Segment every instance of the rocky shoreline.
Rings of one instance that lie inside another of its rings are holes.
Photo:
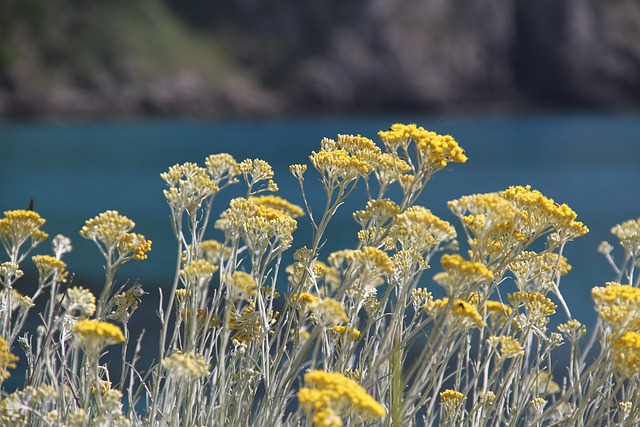
[[[100,72],[78,72],[59,61],[45,73],[37,70],[38,56],[52,56],[42,46],[59,54],[69,40],[61,38],[54,47],[16,37],[25,47],[25,59],[0,67],[0,118],[96,118],[150,116],[240,117],[322,113],[367,113],[391,111],[507,111],[544,108],[591,109],[640,109],[640,3],[633,0],[606,2],[599,0],[518,0],[382,1],[354,1],[351,6],[330,0],[311,9],[304,5],[279,0],[268,10],[249,0],[243,7],[209,5],[207,12],[217,19],[201,19],[212,32],[214,42],[225,47],[219,61],[228,71],[215,74],[188,61],[149,73],[125,47],[97,62]],[[46,74],[64,76],[53,81],[31,77]],[[86,19],[87,11],[77,19]],[[93,31],[88,24],[84,31]]]

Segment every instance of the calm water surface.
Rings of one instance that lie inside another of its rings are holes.
[[[297,184],[288,172],[288,164],[308,162],[309,152],[318,149],[322,136],[334,137],[339,133],[359,133],[377,140],[376,132],[395,122],[414,122],[436,132],[452,134],[466,151],[470,161],[463,165],[455,164],[436,175],[419,201],[445,219],[456,222],[446,208],[446,201],[467,194],[501,190],[513,184],[529,184],[559,202],[569,204],[592,231],[589,235],[567,246],[565,253],[574,268],[561,284],[574,315],[591,324],[594,315],[589,289],[612,278],[612,274],[596,249],[601,240],[610,239],[609,229],[617,223],[640,215],[640,114],[620,115],[536,115],[500,117],[424,117],[332,118],[260,121],[153,121],[102,123],[0,124],[1,165],[0,170],[0,210],[25,208],[33,197],[36,209],[47,221],[44,229],[51,234],[62,233],[73,239],[74,251],[68,257],[69,269],[76,272],[75,283],[98,287],[102,271],[100,258],[92,243],[79,237],[78,231],[86,220],[108,209],[115,209],[137,222],[136,230],[153,240],[153,249],[147,262],[126,265],[119,274],[122,279],[139,280],[148,292],[171,282],[176,248],[171,232],[168,209],[161,191],[166,187],[158,175],[173,164],[190,161],[201,163],[208,154],[228,152],[240,160],[249,157],[265,159],[273,165],[282,196],[301,204]],[[362,207],[364,195],[354,196],[353,204],[343,207],[330,230],[325,253],[354,244],[356,228],[349,212]],[[311,200],[320,209],[324,197],[310,169],[306,180]],[[307,244],[309,230],[303,218],[296,236],[295,247]],[[49,240],[38,250],[42,253],[49,250]],[[225,198],[221,195],[217,210],[224,208]],[[438,287],[425,279],[425,286]]]

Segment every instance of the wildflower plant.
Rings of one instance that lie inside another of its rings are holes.
[[[153,243],[135,230],[135,222],[115,211],[107,211],[87,220],[79,235],[94,242],[104,259],[105,282],[99,294],[73,282],[63,255],[73,250],[69,237],[55,236],[51,253],[31,256],[39,276],[37,289],[29,296],[18,293],[27,256],[46,239],[45,220],[33,211],[6,211],[0,222],[0,239],[7,255],[0,263],[0,384],[10,377],[22,357],[26,362],[25,385],[14,392],[1,391],[0,424],[10,426],[242,426],[361,426],[636,425],[640,420],[638,381],[640,373],[640,274],[640,220],[627,221],[611,229],[623,255],[616,260],[614,246],[603,241],[599,249],[614,270],[614,280],[591,291],[599,321],[589,334],[583,324],[573,317],[560,289],[561,278],[572,269],[563,253],[565,245],[589,232],[572,209],[527,186],[512,186],[503,191],[463,196],[447,204],[461,232],[418,202],[431,178],[452,163],[466,163],[467,157],[454,138],[413,125],[396,124],[378,134],[381,144],[361,135],[338,135],[336,139],[324,138],[306,163],[289,167],[302,193],[298,203],[280,198],[273,168],[261,158],[238,161],[228,154],[212,154],[200,164],[181,163],[162,173],[176,246],[162,249],[175,252],[175,274],[168,288],[150,290],[140,284],[118,286],[117,274],[123,263],[145,261]],[[160,329],[151,367],[138,367],[143,337],[131,337],[129,329],[147,292],[158,293]],[[355,246],[324,254],[323,245],[335,232],[330,223],[338,210],[353,209]],[[49,294],[36,333],[23,332],[36,300]],[[319,208],[307,196],[310,174],[324,189],[325,199]],[[299,221],[309,221],[312,233],[308,242],[293,239]],[[216,207],[217,194],[236,189],[227,207]],[[367,195],[364,205],[350,205],[354,191]],[[561,366],[558,347],[566,349],[568,366]],[[292,252],[293,263],[284,266],[286,251]],[[442,271],[427,274],[434,264]]]

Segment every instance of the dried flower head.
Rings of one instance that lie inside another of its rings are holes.
[[[330,298],[324,298],[308,305],[309,309],[312,313],[312,319],[316,321],[320,324],[327,327],[333,326],[347,322],[348,320],[344,306],[337,300]]]
[[[63,299],[62,306],[66,309],[68,313],[75,317],[87,318],[93,315],[96,309],[96,298],[89,290],[82,287],[75,286],[68,289],[66,293],[66,298]]]

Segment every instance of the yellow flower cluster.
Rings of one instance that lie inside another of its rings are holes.
[[[152,241],[146,239],[143,235],[136,233],[127,233],[118,243],[118,250],[120,254],[124,254],[133,253],[133,258],[137,260],[143,260],[147,259],[147,253],[151,251]]]
[[[448,203],[449,208],[462,222],[469,232],[469,243],[473,251],[481,258],[488,258],[489,264],[505,261],[510,262],[512,255],[520,252],[535,240],[544,235],[549,235],[549,244],[554,247],[586,234],[589,230],[583,224],[575,220],[577,215],[566,204],[560,205],[528,186],[515,186],[501,192],[464,196]]]
[[[404,212],[396,215],[394,222],[389,234],[389,241],[394,242],[393,246],[399,245],[401,249],[412,250],[421,253],[442,243],[455,239],[456,235],[455,228],[448,222],[440,219],[429,210],[421,206],[414,205],[405,210]]]
[[[202,285],[208,281],[218,269],[219,267],[208,262],[206,260],[200,259],[192,262],[185,266],[180,272],[182,278],[188,283],[198,285]]]
[[[332,184],[347,183],[353,180],[366,175],[372,171],[373,167],[367,162],[349,154],[346,150],[341,150],[328,151],[322,150],[317,153],[313,152],[309,158],[316,170]]]
[[[293,240],[292,235],[297,226],[297,221],[281,210],[259,205],[243,198],[232,199],[229,208],[224,212],[214,226],[223,231],[232,239],[237,233],[243,238],[249,249],[254,253],[263,254],[270,242],[278,241],[282,250],[287,249]]]
[[[355,418],[359,423],[384,416],[386,412],[382,406],[357,383],[341,374],[315,370],[304,375],[305,386],[300,389],[297,394],[300,405],[306,411],[307,415],[313,422],[315,426],[332,426],[339,427],[343,426],[341,416],[350,416]]]
[[[468,261],[458,254],[446,254],[441,257],[440,261],[443,268],[452,282],[461,284],[466,283],[475,283],[493,280],[493,273],[483,264],[479,262]]]
[[[455,299],[450,303],[448,298],[444,298],[435,300],[429,302],[422,307],[427,313],[439,310],[450,306],[453,312],[458,318],[462,320],[464,324],[475,326],[480,328],[485,326],[485,322],[483,321],[482,317],[475,306],[461,299]]]
[[[618,338],[612,340],[611,345],[613,352],[613,358],[616,369],[626,378],[636,374],[640,373],[640,333],[633,331],[628,331]]]
[[[493,347],[499,346],[500,357],[504,359],[509,358],[513,358],[517,357],[524,356],[525,353],[523,348],[517,340],[511,336],[493,336],[487,339],[488,344]]]
[[[187,353],[177,350],[170,355],[162,360],[162,365],[167,371],[170,377],[178,379],[191,379],[208,376],[210,367],[202,355],[188,352]]]
[[[259,206],[263,206],[269,208],[279,210],[293,218],[300,217],[304,215],[304,211],[301,207],[290,202],[278,196],[272,195],[265,195],[261,196],[253,196],[248,198],[249,201]]]
[[[108,249],[116,246],[135,225],[133,221],[113,210],[108,210],[91,219],[87,220],[79,234],[84,238],[96,241],[101,241]]]
[[[40,278],[45,280],[52,276],[57,272],[58,273],[57,280],[61,282],[65,281],[66,277],[66,271],[65,273],[66,266],[65,262],[54,257],[49,255],[37,255],[32,257],[32,260],[38,270]]]
[[[359,330],[355,328],[351,328],[340,325],[336,326],[334,326],[329,328],[330,331],[337,333],[340,337],[344,337],[346,332],[348,338],[354,341],[358,339],[360,339],[359,338],[361,334],[360,330]]]
[[[201,205],[204,200],[219,191],[218,187],[208,174],[206,169],[201,167],[194,163],[187,162],[181,165],[177,164],[170,167],[168,171],[160,174],[161,178],[168,184],[169,188],[163,192],[174,214],[179,214],[186,210],[190,214],[194,214]]]
[[[256,282],[250,274],[240,271],[236,271],[232,274],[226,276],[226,283],[229,294],[232,301],[241,300],[252,300],[257,294],[257,287]]]
[[[528,321],[535,325],[542,326],[547,324],[550,319],[547,317],[555,313],[557,306],[549,299],[542,294],[537,292],[515,292],[507,295],[507,297],[512,306],[517,307],[524,306]]]
[[[0,240],[4,246],[8,254],[11,255],[12,251],[17,253],[18,248],[30,238],[34,247],[49,236],[39,228],[46,222],[35,211],[29,210],[12,210],[4,212],[4,218],[0,219]]]
[[[592,290],[592,296],[595,302],[595,308],[600,318],[614,331],[615,335],[619,335],[627,331],[640,329],[640,289],[629,285],[624,285],[614,282],[607,282],[606,287],[594,287]]]
[[[20,359],[18,357],[11,353],[7,343],[1,336],[0,339],[0,380],[4,380],[10,377],[9,369],[16,369],[16,363],[14,363]]]
[[[216,185],[219,185],[220,182],[225,179],[230,180],[240,173],[239,166],[234,157],[227,153],[221,153],[217,154],[212,154],[205,159],[205,165],[209,174]]]
[[[465,163],[467,159],[464,151],[450,135],[440,135],[413,124],[406,125],[402,124],[393,124],[388,131],[380,131],[378,134],[384,144],[391,152],[395,152],[400,148],[406,151],[413,140],[415,144],[419,165],[425,164],[425,169],[442,169],[450,162]]]
[[[87,352],[97,356],[103,347],[108,345],[117,344],[122,342],[126,339],[120,328],[110,323],[96,320],[83,319],[76,322],[74,326],[73,330],[77,338],[78,344]]]
[[[617,237],[622,247],[630,254],[637,255],[640,250],[640,218],[633,220],[629,220],[615,226],[611,229],[611,233]]]
[[[328,257],[328,261],[335,268],[340,270],[344,263],[354,271],[361,271],[369,277],[377,275],[390,274],[393,270],[393,265],[387,253],[375,247],[366,246],[359,250],[343,250],[334,252]]]
[[[545,293],[554,287],[558,275],[565,275],[572,269],[565,257],[554,253],[546,253],[540,254],[530,251],[522,251],[508,266],[509,270],[513,273],[518,290],[523,291],[531,291]]]
[[[322,298],[324,299],[313,302],[308,305],[309,309],[312,313],[312,319],[324,326],[330,327],[347,322],[348,318],[344,306],[338,301],[332,298]]]
[[[443,415],[446,421],[451,421],[452,417],[454,417],[462,407],[467,397],[455,390],[448,389],[440,393],[440,399],[442,407]]]

